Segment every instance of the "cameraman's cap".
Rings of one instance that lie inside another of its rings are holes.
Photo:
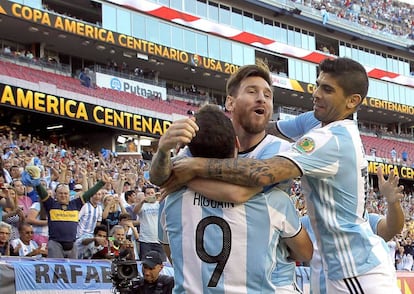
[[[150,251],[143,257],[142,262],[142,264],[147,266],[152,269],[153,268],[158,264],[163,264],[163,262],[160,255],[157,251]]]

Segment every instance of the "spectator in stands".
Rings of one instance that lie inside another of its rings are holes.
[[[135,256],[139,257],[139,242],[138,244],[139,238],[139,232],[137,226],[133,224],[135,223],[131,217],[129,213],[122,213],[119,217],[119,225],[123,226],[126,233],[126,239],[132,242]]]
[[[105,259],[109,257],[107,257],[108,249],[108,245],[109,243],[107,233],[107,227],[104,225],[97,225],[94,229],[93,236],[91,237],[83,238],[78,249],[78,255],[80,259]]]
[[[84,204],[79,212],[79,220],[77,228],[76,241],[76,245],[79,249],[84,238],[92,238],[94,230],[96,226],[101,224],[102,218],[102,208],[101,203],[102,197],[107,191],[101,188],[103,187],[99,185],[99,190],[91,196],[88,195],[96,191],[95,186],[88,190],[82,195],[86,198],[90,197],[88,201]],[[106,183],[111,180],[108,175],[108,179],[104,182]]]
[[[410,253],[406,252],[405,248],[402,246],[400,246],[396,255],[396,269],[400,271],[412,271],[413,265],[413,257]]]
[[[109,250],[111,258],[119,256],[120,252],[124,250],[128,251],[128,252],[125,258],[129,260],[135,260],[135,256],[134,249],[133,245],[131,241],[127,239],[126,235],[126,231],[122,225],[115,225],[112,229],[110,233],[110,237],[111,237],[109,245],[110,246]]]
[[[16,194],[16,190],[11,187],[2,191],[8,196],[6,196],[9,200],[10,205],[4,208],[4,212],[2,217],[3,221],[10,225],[11,225],[11,231],[10,240],[13,240],[19,238],[19,225],[25,221],[25,216],[23,211],[21,207],[19,207]]]
[[[20,179],[21,169],[19,166],[15,165],[14,165],[10,167],[10,175],[13,181],[16,180]]]
[[[12,55],[12,50],[11,52],[10,46],[5,46],[3,52],[5,55]]]
[[[401,156],[404,164],[406,164],[408,160],[408,152],[405,150],[403,150]]]
[[[373,146],[370,150],[371,156],[376,157],[376,148],[374,147]]]
[[[19,238],[11,241],[12,249],[11,255],[25,257],[38,257],[38,258],[47,256],[47,248],[43,247],[39,247],[37,243],[33,239],[33,229],[31,225],[27,223],[22,223],[19,228],[19,232],[20,236]]]
[[[325,5],[322,5],[321,8],[322,21],[323,25],[326,25],[329,19],[329,14],[326,9]]]
[[[0,158],[0,180],[4,183],[10,184],[12,181],[12,179],[8,170],[6,167],[5,161],[4,160],[2,156]]]
[[[16,193],[17,205],[21,208],[23,212],[25,217],[27,217],[27,215],[32,204],[33,204],[33,200],[37,201],[38,199],[36,191],[31,187],[26,187],[20,179],[19,180],[15,180],[12,182],[12,186],[13,186]],[[29,196],[29,191],[30,189],[30,195],[33,195],[33,199],[30,198],[32,197],[26,196],[26,192],[27,192]]]
[[[47,193],[42,186],[36,186],[42,194],[40,196],[41,200],[45,206],[48,215],[49,235],[48,247],[49,251],[49,257],[54,258],[64,258],[66,257],[75,259],[77,258],[76,247],[74,244],[76,238],[77,228],[79,220],[79,212],[85,202],[89,201],[90,197],[93,195],[111,179],[105,174],[102,175],[102,180],[97,182],[98,183],[78,198],[69,201],[69,186],[65,184],[60,184],[55,187],[56,199],[48,197]]]
[[[158,222],[159,208],[160,204],[156,197],[156,186],[149,185],[144,188],[144,197],[138,199],[132,211],[139,216],[140,225],[139,244],[139,248],[140,260],[148,251],[158,251],[165,262],[166,258],[166,255],[162,246],[159,241],[158,236]]]
[[[48,241],[49,234],[48,229],[48,224],[47,215],[43,203],[37,201],[33,203],[29,210],[27,217],[26,222],[32,225],[34,233],[33,239],[40,247],[43,244],[47,245]]]
[[[79,75],[79,79],[81,83],[81,85],[86,86],[84,87],[90,88],[92,84],[91,82],[91,78],[89,74],[89,69],[85,67],[86,68],[82,69]]]
[[[137,195],[135,191],[133,190],[129,190],[124,193],[126,203],[125,205],[125,209],[131,216],[131,218],[135,220],[137,215],[138,214],[134,213],[134,208],[137,201]]]
[[[174,287],[174,281],[173,277],[166,275],[159,274],[163,268],[163,260],[161,255],[156,251],[150,251],[142,258],[142,272],[144,279],[144,283],[141,289],[143,293],[152,293],[167,294],[171,294]]]
[[[392,163],[397,163],[397,150],[396,152],[395,148],[394,146],[390,152],[390,154],[392,161]]]
[[[117,225],[119,222],[119,217],[121,213],[127,213],[124,206],[120,200],[118,194],[110,195],[112,194],[106,194],[104,197],[102,202],[103,204],[102,225],[103,224],[107,226],[109,231],[111,230],[113,226]]]
[[[0,221],[0,256],[9,256],[10,254],[10,243],[11,227],[10,225],[4,222]]]

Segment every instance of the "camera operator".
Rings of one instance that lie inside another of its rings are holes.
[[[171,294],[174,286],[174,278],[171,276],[159,274],[163,267],[163,262],[160,254],[156,251],[150,251],[142,258],[142,271],[144,278],[144,283],[141,287],[141,293],[146,294]]]

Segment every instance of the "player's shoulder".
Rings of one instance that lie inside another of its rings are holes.
[[[283,206],[289,205],[293,205],[293,203],[288,194],[280,189],[276,187],[273,188],[269,190],[264,193],[263,193],[269,205],[278,207]]]

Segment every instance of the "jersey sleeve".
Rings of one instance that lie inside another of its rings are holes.
[[[294,205],[289,196],[278,188],[274,188],[273,190],[269,191],[266,195],[270,211],[272,225],[275,229],[280,231],[280,237],[285,238],[293,237],[298,234],[301,228],[300,220],[296,209]]]
[[[376,234],[378,233],[377,230],[378,225],[379,221],[385,217],[378,214],[373,213],[369,213],[368,216],[369,223],[371,228],[375,235]]]
[[[281,120],[276,122],[276,127],[282,135],[293,140],[296,140],[304,135],[312,129],[321,124],[315,117],[313,111],[309,111],[301,114],[291,119],[285,120]]]
[[[320,128],[312,130],[293,144],[292,149],[286,152],[281,152],[278,156],[287,158],[296,164],[301,171],[303,175],[307,175],[319,178],[331,176],[336,174],[338,170],[339,159],[342,156],[340,148],[340,144],[344,144],[344,142],[339,142],[337,136],[332,133],[330,129]]]

